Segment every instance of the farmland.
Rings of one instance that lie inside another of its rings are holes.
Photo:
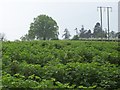
[[[67,40],[45,41],[40,40],[42,41],[31,41],[3,42],[2,45],[2,82],[3,90],[5,90],[8,88],[26,88],[30,89],[31,88],[35,89],[46,88],[66,88],[83,89],[87,88],[87,90],[95,89],[96,90],[105,90],[103,89],[110,90],[119,90],[120,88],[120,59],[118,55],[120,54],[120,46],[118,46],[118,42],[114,42],[110,41],[111,42],[103,41],[71,41]]]

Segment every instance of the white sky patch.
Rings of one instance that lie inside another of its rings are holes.
[[[47,3],[52,2],[118,2],[120,0],[0,0],[2,2],[46,2],[44,3],[49,2]]]

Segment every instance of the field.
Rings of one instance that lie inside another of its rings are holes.
[[[118,46],[118,42],[114,42],[110,41],[111,42],[103,41],[70,41],[64,40],[66,41],[55,40],[57,41],[27,41],[7,42],[3,42],[2,47],[2,80],[3,90],[10,90],[7,88],[25,88],[29,90],[31,88],[37,90],[41,88],[51,89],[58,88],[72,88],[76,89],[78,88],[82,90],[105,90],[120,90],[120,59],[118,55],[120,54],[120,46]]]

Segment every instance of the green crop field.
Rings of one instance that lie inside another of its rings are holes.
[[[15,89],[19,88],[23,89],[24,88],[30,90],[30,88],[39,90],[39,89],[43,88],[55,90],[53,89],[58,88],[72,88],[76,89],[78,88],[81,90],[112,90],[120,90],[120,60],[119,56],[120,52],[120,46],[118,46],[118,42],[96,41],[81,41],[58,40],[54,41],[29,41],[7,42],[3,42],[2,45],[2,90],[9,90],[9,88]]]

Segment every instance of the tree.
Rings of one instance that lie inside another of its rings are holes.
[[[120,39],[120,32],[117,32],[116,35],[117,38]]]
[[[108,32],[107,28],[105,28],[104,33],[105,38],[107,39],[108,37]]]
[[[62,37],[64,37],[64,39],[69,39],[71,35],[70,34],[70,33],[67,28],[63,31],[65,32]]]
[[[96,38],[106,38],[106,32],[102,30],[101,26],[99,22],[97,22],[94,28],[93,37]]]
[[[102,29],[99,22],[97,23],[96,24],[94,28],[93,37],[96,38],[101,38],[101,35]]]
[[[91,34],[92,35],[90,28],[85,34],[86,38],[91,38]]]
[[[54,20],[50,17],[46,15],[39,15],[38,17],[34,18],[34,22],[30,24],[30,30],[28,32],[28,36],[30,40],[39,39],[39,40],[42,39],[42,40],[57,39],[58,37],[58,28],[59,28],[55,20]]]
[[[4,33],[0,33],[0,41],[2,41],[7,40],[5,38],[5,34]]]
[[[76,28],[75,27],[76,35],[79,35],[78,29]]]
[[[78,35],[74,35],[72,39],[73,40],[79,40],[79,36]]]
[[[113,31],[111,31],[110,34],[110,38],[115,38],[116,37],[116,33]]]
[[[77,34],[73,36],[72,40],[79,40],[79,33],[77,28],[74,29],[76,33]]]
[[[25,35],[20,38],[22,41],[28,41],[29,39],[29,38],[28,34]]]
[[[107,38],[107,32],[106,31],[102,31],[102,38]]]
[[[85,34],[87,30],[85,30],[83,24],[81,30],[79,30],[80,32],[79,37],[81,38],[85,38],[86,37]]]

